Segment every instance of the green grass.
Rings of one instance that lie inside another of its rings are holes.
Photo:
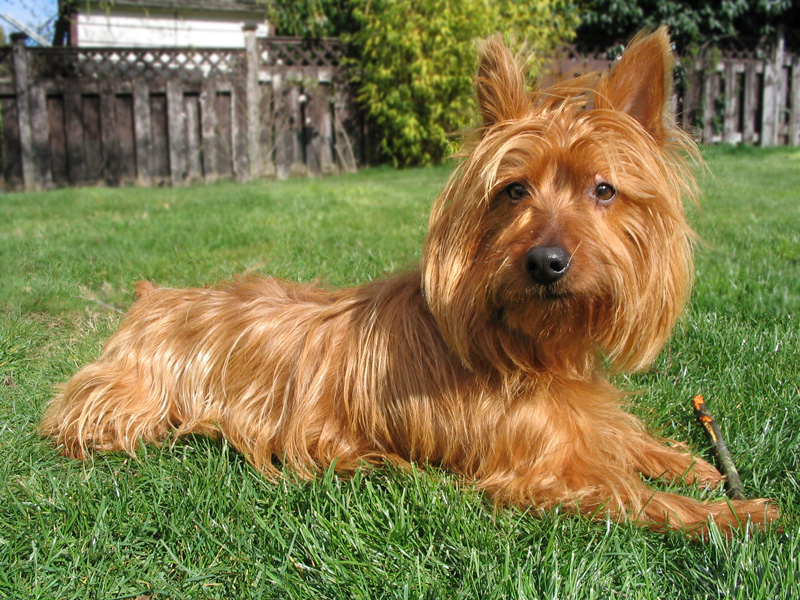
[[[357,283],[417,262],[431,200],[448,176],[448,168],[403,171],[377,170],[322,180],[219,185],[185,189],[84,189],[0,196],[0,597],[25,598],[453,598],[716,598],[767,599],[796,597],[800,576],[800,433],[800,151],[712,149],[706,153],[713,176],[704,180],[704,199],[692,218],[704,240],[697,259],[698,283],[686,318],[650,373],[620,378],[623,388],[643,390],[632,398],[632,409],[657,431],[688,441],[697,452],[708,454],[707,442],[691,414],[691,396],[702,392],[721,424],[749,495],[774,497],[782,507],[781,528],[698,544],[678,534],[665,535],[551,513],[538,517],[517,509],[494,510],[488,501],[447,472],[378,470],[343,480],[327,472],[315,482],[266,482],[225,444],[195,437],[170,448],[142,448],[138,461],[104,453],[85,463],[63,459],[34,429],[53,388],[94,357],[132,301],[133,283],[141,278],[176,286],[209,284],[249,269],[304,281],[319,279],[338,286]]]

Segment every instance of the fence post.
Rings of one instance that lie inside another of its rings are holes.
[[[737,77],[736,62],[732,60],[728,60],[724,66],[725,86],[725,104],[723,134],[723,142],[733,144],[738,142],[736,128],[741,107],[739,105],[739,98],[737,94]]]
[[[256,23],[246,23],[244,27],[246,58],[246,92],[247,138],[249,161],[249,178],[258,178],[262,173],[262,165],[259,140],[259,127],[260,121],[259,110],[260,106],[258,76],[260,61],[256,39]]]
[[[713,68],[709,69],[704,61],[704,69],[705,77],[703,85],[703,120],[704,124],[703,131],[703,141],[707,144],[713,144],[714,130],[713,124],[715,105],[717,95],[717,91],[714,85],[716,83],[717,71],[717,63],[716,58],[711,57],[714,62]]]
[[[765,63],[764,72],[763,118],[761,142],[761,146],[773,146],[777,144],[780,130],[781,111],[782,107],[781,82],[783,73],[784,51],[784,44],[785,40],[782,27],[779,27],[777,42],[771,60]]]
[[[65,83],[64,98],[64,109],[68,159],[68,180],[71,185],[82,185],[86,180],[85,168],[86,164],[83,139],[82,102],[81,88],[78,80],[73,79]]]
[[[169,146],[169,165],[171,182],[174,187],[185,183],[187,172],[187,153],[188,149],[185,123],[183,89],[181,81],[170,77],[166,84],[167,119]]]
[[[100,121],[101,125],[100,132],[103,162],[103,170],[104,180],[107,185],[119,185],[121,179],[120,172],[120,142],[117,129],[116,102],[115,86],[113,81],[106,81],[100,87]]]
[[[219,163],[217,147],[218,143],[216,136],[218,125],[216,107],[217,92],[215,80],[207,78],[203,80],[200,96],[202,149],[204,178],[207,183],[216,181],[219,174]]]
[[[137,179],[141,184],[148,185],[152,184],[152,126],[150,106],[150,93],[148,85],[142,78],[136,78],[133,83],[133,110],[135,141],[135,151],[137,171]]]
[[[745,77],[744,82],[745,88],[743,112],[744,116],[743,141],[746,144],[754,144],[756,140],[756,124],[758,100],[757,69],[756,62],[748,61],[745,68]]]
[[[30,116],[27,51],[25,46],[26,34],[11,34],[13,46],[13,59],[17,99],[17,112],[18,116],[22,166],[23,182],[25,191],[32,191],[37,187]]]
[[[357,123],[357,117],[353,108],[354,103],[347,82],[343,77],[339,76],[334,82],[335,89],[334,94],[334,105],[333,109],[334,117],[333,129],[335,160],[346,172],[355,172],[362,152],[364,145],[361,130]]]
[[[786,60],[785,29],[781,23],[778,27],[778,36],[775,62],[777,77],[775,118],[775,144],[782,143],[782,136],[786,128],[787,107],[786,103],[788,87],[790,83],[787,70],[784,68]]]
[[[275,131],[275,158],[276,176],[280,181],[288,178],[290,173],[289,162],[289,151],[288,146],[290,142],[289,137],[289,112],[286,102],[285,79],[285,71],[274,69],[272,76],[272,85],[275,107],[273,111],[273,121],[278,124]]]
[[[791,70],[792,68],[791,93],[791,102],[788,143],[793,146],[800,145],[800,55],[796,55],[792,61]]]

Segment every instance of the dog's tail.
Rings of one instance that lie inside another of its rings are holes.
[[[159,288],[158,286],[150,282],[143,280],[136,282],[135,289],[135,299],[139,300],[146,297]]]
[[[192,397],[180,394],[180,381],[186,374],[186,361],[181,362],[180,345],[165,343],[175,326],[175,315],[186,305],[191,294],[158,287],[146,282],[139,282],[136,287],[137,301],[117,331],[106,344],[100,357],[82,368],[61,388],[48,406],[40,426],[40,433],[54,439],[66,455],[82,459],[89,449],[135,453],[140,443],[158,443],[164,441],[174,429],[182,425],[188,431],[215,435],[214,418],[219,418],[216,413],[209,415],[214,406],[202,399],[192,403]]]

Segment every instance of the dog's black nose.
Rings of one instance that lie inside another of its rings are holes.
[[[559,246],[537,246],[530,249],[526,257],[525,268],[532,279],[537,283],[544,285],[552,284],[562,278],[568,270],[570,265],[570,256],[565,249]]]

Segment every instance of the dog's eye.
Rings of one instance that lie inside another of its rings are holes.
[[[523,199],[528,193],[526,188],[521,184],[516,182],[509,185],[505,190],[506,194],[512,202],[517,202]]]
[[[603,204],[607,204],[611,202],[616,196],[617,192],[615,188],[610,184],[605,182],[600,182],[595,188],[595,196],[598,201]]]

